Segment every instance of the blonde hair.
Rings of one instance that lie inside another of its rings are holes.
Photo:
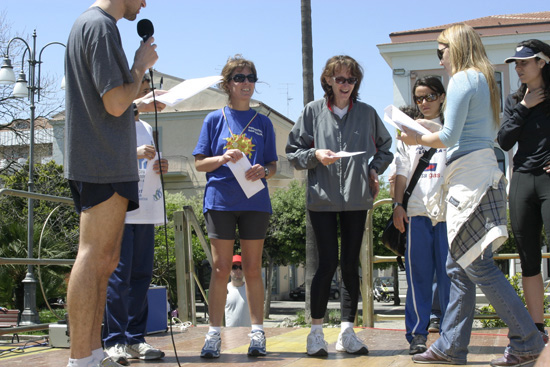
[[[494,74],[494,68],[488,58],[480,36],[472,27],[465,24],[456,24],[444,30],[437,38],[438,43],[445,45],[449,48],[451,65],[453,75],[461,71],[465,71],[469,69],[474,69],[482,73],[485,77],[489,87],[493,119],[493,123],[498,127],[500,124],[500,94],[496,82]]]

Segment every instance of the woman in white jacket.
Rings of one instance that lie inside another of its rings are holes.
[[[426,343],[432,305],[432,285],[435,273],[437,280],[437,294],[441,312],[440,319],[443,319],[445,310],[449,301],[450,280],[446,273],[445,264],[448,253],[447,229],[445,221],[436,221],[431,218],[426,206],[428,195],[440,187],[442,180],[442,174],[446,165],[446,148],[438,149],[431,158],[428,166],[424,170],[410,196],[406,211],[402,204],[404,193],[418,164],[420,159],[429,148],[421,145],[408,146],[402,142],[397,142],[397,151],[395,161],[396,169],[394,210],[393,217],[396,228],[403,232],[407,231],[407,239],[405,257],[405,266],[408,289],[406,297],[405,312],[406,337],[410,345],[409,354],[423,353],[427,350]],[[445,99],[445,90],[439,78],[435,76],[427,76],[417,80],[413,88],[413,98],[422,117],[433,122],[439,130],[443,125],[440,116],[443,103]]]

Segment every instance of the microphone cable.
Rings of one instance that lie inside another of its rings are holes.
[[[150,67],[149,72],[151,80],[151,87],[153,94],[154,118],[154,123],[156,135],[154,138],[155,148],[158,158],[163,203],[163,210],[164,222],[163,226],[166,255],[166,264],[169,274],[170,266],[170,261],[167,230],[167,217],[165,193],[164,182],[164,178],[162,170],[162,159],[160,155],[159,146],[158,114],[156,103],[155,89],[153,77],[153,69]],[[170,318],[169,327],[171,340],[176,361],[179,367],[181,367],[175,344],[171,319]],[[168,280],[167,285],[167,298],[171,291],[170,283]]]

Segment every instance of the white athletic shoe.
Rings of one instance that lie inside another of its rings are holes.
[[[105,349],[105,353],[109,356],[111,360],[120,365],[127,366],[131,365],[130,364],[128,360],[130,357],[126,351],[126,345],[122,344],[116,344],[112,346]]]
[[[352,327],[349,327],[339,334],[336,345],[336,350],[340,352],[346,352],[352,354],[360,354],[364,355],[368,354],[368,349],[366,345],[357,337]]]
[[[322,330],[318,329],[318,330],[310,332],[307,338],[307,354],[311,356],[328,356],[328,343],[324,339],[324,335]]]
[[[130,358],[137,358],[143,360],[153,360],[160,359],[164,357],[165,353],[159,349],[154,347],[147,343],[143,342],[135,344],[128,345],[126,349],[127,352],[130,356]]]

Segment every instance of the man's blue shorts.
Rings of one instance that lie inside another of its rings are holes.
[[[69,180],[69,183],[75,205],[76,211],[80,214],[81,212],[91,208],[107,200],[114,195],[115,191],[119,195],[129,200],[127,211],[131,211],[137,209],[139,205],[138,181],[101,184],[92,183],[79,181]]]

